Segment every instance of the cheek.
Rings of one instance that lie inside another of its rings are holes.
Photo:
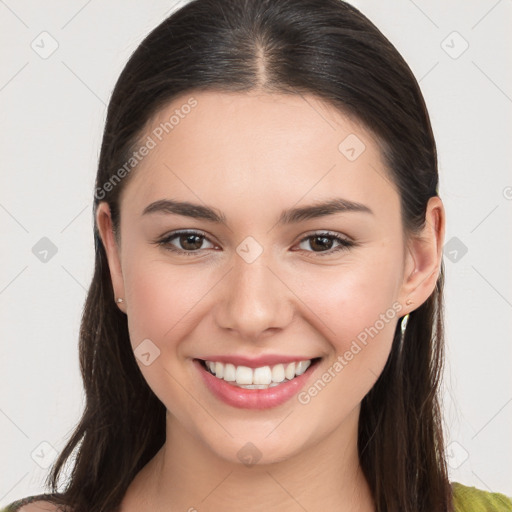
[[[379,264],[371,262],[347,262],[347,264],[322,273],[301,273],[301,300],[318,316],[315,325],[323,325],[322,331],[337,349],[344,350],[346,342],[355,338],[362,332],[376,324],[378,329],[387,338],[394,329],[392,325],[398,317],[397,312],[401,307],[396,301],[397,293],[401,279],[400,267],[390,259],[387,264],[381,259]]]
[[[326,339],[331,348],[327,363],[329,374],[324,377],[329,383],[329,388],[336,389],[350,402],[355,406],[369,390],[382,371],[390,352],[397,323],[403,306],[396,300],[402,276],[399,257],[393,258],[393,252],[383,250],[379,256],[375,251],[373,259],[365,261],[347,258],[345,264],[322,273],[309,274],[305,272],[301,274],[301,299],[308,308],[303,308],[304,314],[308,316],[308,320]]]
[[[125,275],[125,292],[127,303],[127,312],[131,338],[133,346],[145,338],[153,339],[157,343],[172,339],[178,339],[194,315],[194,309],[211,287],[207,279],[199,279],[197,267],[194,271],[191,266],[180,266],[171,269],[165,261],[157,260],[145,260],[144,264],[135,262],[131,265],[127,265]]]
[[[308,412],[309,421],[313,422],[315,432],[327,432],[336,425],[340,424],[360,403],[371,389],[382,372],[390,353],[397,322],[400,316],[401,304],[394,300],[394,282],[390,278],[385,285],[375,286],[375,275],[369,270],[365,273],[351,272],[350,275],[341,275],[336,279],[315,280],[315,293],[310,292],[305,301],[315,314],[310,316],[310,320],[326,339],[332,349],[316,379],[297,396],[298,401]],[[330,404],[329,421],[324,421],[326,404]]]
[[[126,261],[125,284],[125,293],[127,301],[127,315],[130,340],[141,371],[150,388],[169,410],[185,424],[190,423],[190,419],[199,415],[202,422],[209,418],[200,416],[205,413],[198,409],[188,393],[184,393],[182,383],[189,383],[192,377],[189,365],[183,364],[187,354],[187,341],[198,320],[197,316],[204,306],[205,298],[212,284],[208,279],[201,279],[207,272],[198,272],[193,265],[187,266],[172,267],[163,259],[145,258],[133,258],[132,262]],[[149,351],[151,359],[147,365],[137,355]]]

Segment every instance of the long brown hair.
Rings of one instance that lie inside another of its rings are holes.
[[[96,180],[93,214],[101,200],[109,203],[116,232],[119,226],[119,197],[131,174],[119,180],[119,170],[128,162],[152,117],[177,96],[202,90],[238,92],[256,90],[288,94],[311,93],[357,119],[377,137],[391,178],[400,193],[403,227],[407,234],[417,233],[424,225],[428,198],[437,195],[438,179],[436,146],[427,110],[418,83],[398,51],[364,15],[342,0],[193,0],[166,19],[144,39],[127,63],[118,80],[109,103]],[[165,442],[165,407],[149,388],[136,363],[130,343],[126,316],[116,307],[105,251],[95,224],[95,269],[84,308],[79,339],[80,362],[86,397],[84,414],[48,476],[47,484],[56,495],[51,500],[76,512],[108,512],[117,510],[131,481]],[[447,474],[438,392],[443,360],[443,266],[435,289],[427,301],[411,313],[402,344],[398,323],[389,359],[377,382],[363,400],[360,414],[358,446],[361,464],[379,512],[446,512],[452,510],[451,492]],[[59,483],[67,463],[72,467],[66,488],[58,493]]]

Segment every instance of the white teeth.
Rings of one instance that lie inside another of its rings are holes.
[[[251,368],[244,366],[237,366],[236,369],[236,380],[237,384],[242,385],[253,384],[253,371]],[[216,363],[217,365],[223,363]]]
[[[279,383],[285,380],[285,374],[284,365],[282,364],[278,364],[273,367],[271,372],[272,376],[272,382],[275,383]]]
[[[224,372],[223,379],[228,382],[232,382],[236,381],[236,367],[232,364],[229,363],[224,366]]]
[[[224,370],[224,366],[222,363],[218,362],[216,362],[215,365],[215,373],[218,378],[223,378]]]
[[[310,366],[311,362],[310,360],[306,361],[301,361],[297,363],[295,371],[296,375],[302,375],[307,369]]]
[[[253,383],[260,385],[269,385],[272,381],[272,374],[271,370],[269,366],[264,366],[266,367],[261,367],[254,369]]]
[[[311,360],[304,360],[296,363],[282,364],[277,364],[272,367],[268,366],[259,367],[254,369],[244,366],[236,366],[230,363],[225,363],[210,361],[205,361],[206,367],[218,378],[234,384],[234,385],[248,389],[266,389],[269,387],[275,387],[281,383],[289,381],[305,372],[311,364]]]
[[[289,364],[288,364],[285,370],[285,377],[290,380],[295,376],[295,363],[291,363]]]

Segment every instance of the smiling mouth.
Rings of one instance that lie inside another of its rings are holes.
[[[206,371],[217,378],[235,387],[246,389],[268,389],[293,380],[303,374],[309,369],[317,364],[322,358],[319,357],[311,359],[304,360],[288,363],[281,363],[270,366],[265,366],[254,368],[246,366],[220,362],[197,359]]]

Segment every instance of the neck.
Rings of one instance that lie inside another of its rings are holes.
[[[185,430],[179,422],[168,414],[166,443],[136,477],[127,495],[141,509],[170,512],[176,510],[210,512],[221,510],[225,512],[244,511],[289,512],[303,510],[310,512],[333,510],[344,512],[371,512],[375,510],[368,485],[360,467],[357,448],[357,425],[359,413],[358,407],[338,429],[323,438],[321,442],[284,460],[268,464],[248,466],[223,459]]]

